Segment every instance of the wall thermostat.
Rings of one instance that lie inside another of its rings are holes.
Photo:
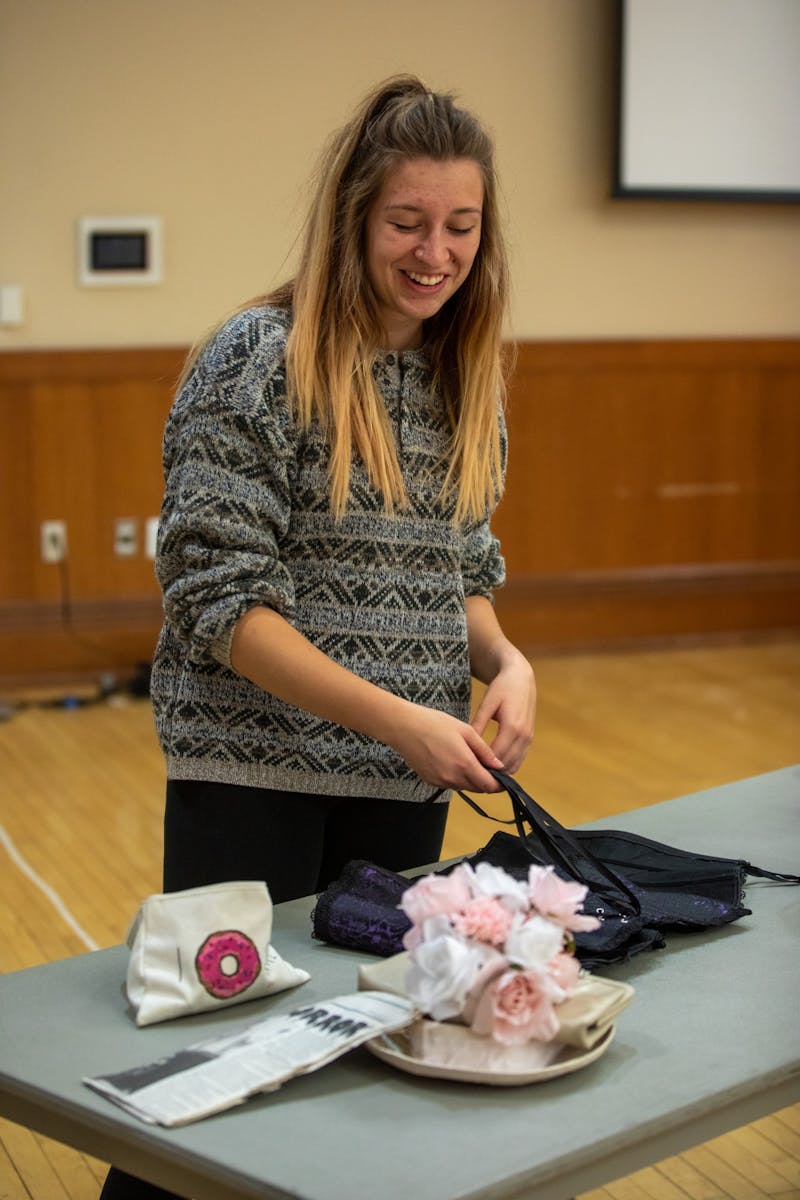
[[[96,217],[81,217],[78,223],[78,269],[79,283],[84,286],[110,286],[153,285],[161,282],[162,274],[161,239],[161,217],[145,216]]]

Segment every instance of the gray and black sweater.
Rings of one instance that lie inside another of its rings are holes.
[[[410,503],[406,510],[388,517],[360,462],[354,460],[348,511],[338,523],[329,513],[328,448],[318,426],[302,432],[292,418],[285,390],[285,348],[290,318],[282,309],[254,308],[232,319],[205,349],[171,409],[164,438],[165,491],[156,568],[164,596],[165,620],[153,662],[152,691],[157,728],[170,777],[306,792],[423,801],[432,791],[389,746],[314,716],[263,691],[231,670],[230,649],[235,622],[249,609],[262,604],[276,609],[317,647],[346,668],[403,698],[468,719],[471,694],[464,597],[490,594],[504,579],[504,564],[488,521],[457,527],[439,499],[449,432],[423,351],[381,354],[373,369],[391,421]]]

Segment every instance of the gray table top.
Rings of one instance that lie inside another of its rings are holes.
[[[366,956],[316,943],[310,938],[310,899],[277,907],[273,943],[286,959],[311,971],[312,979],[303,988],[215,1013],[137,1030],[121,993],[128,952],[121,946],[8,975],[0,981],[0,1113],[202,1200],[224,1197],[293,1197],[302,1200],[358,1200],[378,1194],[384,1200],[471,1200],[479,1198],[571,1196],[800,1098],[800,1043],[796,1014],[800,890],[794,887],[751,880],[746,901],[753,915],[720,930],[668,936],[668,947],[601,972],[633,983],[637,993],[607,1054],[576,1074],[521,1088],[499,1089],[407,1076],[358,1049],[324,1070],[213,1118],[174,1131],[146,1126],[83,1086],[80,1078],[140,1065],[198,1040],[297,1004],[355,990],[357,966]],[[793,767],[597,822],[591,828],[624,828],[691,850],[742,858],[777,871],[800,870],[800,767]]]

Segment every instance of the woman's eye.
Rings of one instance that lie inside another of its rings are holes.
[[[418,233],[422,227],[418,224],[404,224],[399,222],[393,221],[392,226],[397,232],[404,233]],[[465,236],[474,232],[475,225],[467,227],[448,227],[447,232],[452,235],[461,236]]]

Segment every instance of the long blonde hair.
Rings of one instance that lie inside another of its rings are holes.
[[[450,300],[424,326],[424,342],[451,429],[449,464],[440,500],[455,496],[455,521],[481,519],[500,495],[502,480],[499,408],[505,397],[501,328],[508,298],[508,266],[501,228],[492,141],[473,115],[456,106],[452,96],[430,92],[417,77],[402,74],[379,85],[365,98],[350,121],[331,138],[318,166],[315,190],[304,230],[299,266],[293,280],[248,304],[269,304],[294,310],[286,355],[288,396],[302,427],[318,419],[330,444],[330,505],[336,517],[346,511],[353,451],[360,457],[373,487],[381,491],[387,512],[406,506],[407,498],[388,418],[371,369],[383,334],[376,298],[365,268],[367,218],[390,170],[404,160],[426,157],[439,161],[461,158],[473,160],[481,170],[484,193],[480,245],[468,277]]]

